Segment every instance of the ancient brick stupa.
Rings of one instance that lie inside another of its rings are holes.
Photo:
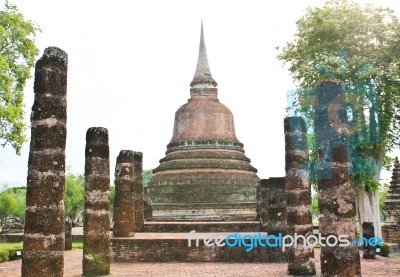
[[[217,97],[217,83],[211,75],[206,52],[203,30],[201,25],[201,34],[197,68],[193,79],[191,83],[190,98],[187,103],[180,107],[176,112],[172,139],[167,146],[166,156],[160,160],[160,164],[154,171],[154,175],[149,184],[147,191],[147,197],[151,201],[153,212],[153,220],[256,220],[256,189],[259,184],[259,179],[256,173],[257,169],[250,165],[250,159],[245,156],[243,145],[236,137],[232,112],[224,105],[220,103]]]
[[[382,228],[382,235],[385,241],[393,243],[398,243],[400,246],[400,164],[398,158],[396,157],[392,176],[392,180],[390,183],[388,194],[385,202],[383,212],[384,210],[385,219],[384,224]]]

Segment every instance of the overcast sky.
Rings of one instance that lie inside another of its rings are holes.
[[[295,22],[303,15],[308,6],[320,6],[325,2],[320,0],[295,1],[291,0],[267,1],[263,0],[229,1],[173,1],[85,0],[38,0],[32,1],[12,0],[19,8],[26,18],[37,22],[43,30],[36,39],[41,55],[47,46],[57,46],[69,54],[68,85],[67,163],[72,173],[84,173],[85,130],[93,126],[109,128],[110,141],[111,175],[114,171],[116,157],[121,149],[128,149],[144,152],[144,169],[156,168],[165,154],[166,147],[172,136],[175,111],[190,98],[189,85],[196,69],[200,32],[200,20],[204,21],[205,40],[211,72],[218,85],[220,101],[233,111],[237,137],[243,143],[247,155],[258,170],[260,178],[284,176],[284,149],[283,120],[285,113],[287,91],[295,88],[287,71],[276,58],[277,54],[276,46],[282,46],[292,38],[296,30]],[[29,143],[25,143],[20,157],[10,147],[0,150],[0,184],[25,185],[26,181]],[[32,78],[25,88],[25,117],[28,124],[34,95]],[[398,0],[364,1],[355,2],[372,2],[391,7],[399,15],[400,9]],[[26,134],[30,136],[29,128]]]

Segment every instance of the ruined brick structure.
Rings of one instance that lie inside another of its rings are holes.
[[[113,231],[113,235],[117,237],[129,237],[134,235],[134,224],[135,220],[134,203],[134,184],[133,186],[134,179],[133,175],[134,167],[134,152],[130,150],[121,150],[117,158],[115,170],[115,187],[114,210],[114,214],[113,218],[114,222]]]
[[[85,163],[85,199],[84,222],[83,261],[82,265],[84,276],[101,276],[110,274],[110,238],[109,234],[110,224],[109,204],[110,200],[110,174],[109,157],[108,130],[100,127],[94,127],[88,129],[86,136]]]
[[[356,224],[355,220],[356,212],[356,196],[353,178],[350,171],[349,144],[349,125],[343,122],[346,113],[345,106],[344,87],[340,82],[334,81],[326,81],[316,88],[316,102],[314,128],[318,159],[317,172],[318,197],[319,209],[319,229],[323,237],[333,236],[337,239],[339,235],[347,235],[347,239],[351,241],[356,238]],[[321,245],[321,270],[322,276],[361,276],[360,257],[357,247],[353,245],[345,246],[336,245],[332,247],[325,243],[325,246]],[[340,125],[334,127],[330,122],[340,122]],[[330,242],[333,246],[335,239],[331,239]]]
[[[304,119],[300,117],[290,117],[284,119],[285,149],[286,190],[287,200],[287,227],[289,235],[294,236],[294,234],[301,235],[307,238],[313,234],[311,208],[311,190],[308,146],[306,134],[306,125]],[[314,276],[316,273],[313,246],[306,246],[300,241],[299,245],[291,247],[287,250],[289,259],[288,270],[288,274],[296,276]]]
[[[392,177],[387,197],[385,202],[384,209],[385,220],[382,229],[382,235],[384,240],[388,242],[400,244],[400,164],[398,158],[396,157],[393,170]]]
[[[35,97],[31,117],[31,139],[28,166],[25,224],[22,263],[22,276],[37,276],[50,277],[63,276],[63,270],[64,262],[63,255],[65,239],[64,234],[64,200],[65,178],[65,156],[66,134],[67,104],[66,96],[67,90],[67,75],[68,57],[64,51],[55,47],[48,47],[41,58],[36,62],[34,87]]]
[[[270,235],[275,235],[277,238],[281,233],[284,237],[287,233],[287,219],[286,206],[285,179],[284,177],[273,177],[268,179],[262,179],[260,183],[260,206],[261,210],[260,219],[262,227],[262,231],[266,232]],[[287,251],[283,252],[281,247],[270,247],[266,246],[268,255],[267,260],[269,262],[286,262],[288,259]],[[269,243],[274,244],[275,240],[271,239]]]
[[[190,93],[191,97],[188,102],[179,108],[176,113],[172,139],[167,146],[166,156],[160,160],[160,164],[154,171],[154,175],[149,184],[147,191],[148,197],[152,202],[153,220],[254,220],[256,216],[256,189],[259,184],[259,179],[256,174],[257,170],[250,165],[250,159],[245,156],[243,145],[236,137],[232,112],[227,107],[220,103],[217,97],[217,84],[211,74],[208,63],[202,26],[197,68],[191,86]]]

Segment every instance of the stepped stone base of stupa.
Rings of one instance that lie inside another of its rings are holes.
[[[152,205],[152,212],[153,210],[151,221],[228,221],[254,221],[256,218],[256,203],[252,202],[247,203],[175,203],[156,203]]]
[[[385,242],[396,243],[400,246],[400,226],[397,224],[384,224],[386,225],[382,226],[382,236]]]
[[[144,221],[144,233],[174,233],[183,232],[188,233],[194,230],[197,232],[211,232],[209,233],[218,232],[257,232],[261,230],[260,223],[259,221],[232,221],[228,222],[218,221],[190,221],[192,222],[184,221]]]
[[[146,198],[151,205],[152,209],[152,221],[250,221],[256,219],[257,196],[257,187],[259,187],[259,178],[254,171],[239,169],[229,169],[211,168],[212,166],[229,168],[241,166],[251,168],[247,161],[243,162],[230,159],[212,160],[207,160],[208,169],[196,168],[173,170],[157,171],[145,192]],[[185,161],[189,164],[185,167],[200,167],[199,162],[200,158]],[[198,155],[203,154],[216,154],[212,152],[191,151],[191,155],[195,152]],[[175,160],[168,162],[168,166],[175,165]],[[176,161],[182,163],[180,159]],[[165,166],[161,163],[160,167]]]

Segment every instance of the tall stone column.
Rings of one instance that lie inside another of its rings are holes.
[[[115,172],[115,189],[114,212],[114,220],[113,235],[117,237],[129,237],[134,235],[135,212],[134,207],[134,192],[133,194],[134,186],[134,152],[130,150],[122,150],[117,158]]]
[[[65,221],[64,225],[65,237],[65,250],[72,250],[72,222],[68,221]]]
[[[85,165],[85,200],[84,223],[83,265],[83,276],[97,276],[108,275],[110,272],[110,240],[109,233],[110,225],[109,204],[110,192],[109,194],[110,184],[109,153],[108,138],[108,130],[100,127],[94,127],[88,129],[86,136],[86,147],[85,154],[86,158]]]
[[[346,121],[347,113],[345,104],[346,98],[343,85],[339,82],[333,81],[326,81],[316,88],[316,106],[314,128],[318,158],[317,175],[319,210],[319,224],[321,236],[328,239],[321,244],[321,270],[322,276],[361,276],[360,257],[358,249],[351,243],[356,237],[356,224],[355,220],[356,212],[356,197],[353,179],[351,173],[351,165],[349,159],[349,146],[350,124]],[[341,246],[335,243],[340,235],[345,235],[350,243],[348,246]]]
[[[63,276],[64,261],[63,257],[64,243],[64,203],[65,169],[66,124],[67,114],[67,71],[68,57],[64,51],[55,47],[48,47],[41,58],[36,62],[34,87],[35,97],[31,115],[31,138],[28,165],[26,209],[22,263],[22,276]]]
[[[273,177],[265,180],[261,180],[261,190],[264,190],[263,194],[267,196],[267,211],[263,213],[263,217],[267,216],[267,221],[266,230],[269,235],[274,235],[278,237],[280,233],[284,236],[287,234],[287,227],[286,223],[287,219],[286,210],[285,177]],[[267,247],[268,257],[268,262],[286,262],[288,258],[287,252],[282,251],[281,247]],[[274,243],[275,241],[271,239],[270,243]]]
[[[294,234],[300,235],[306,238],[313,234],[311,208],[311,191],[309,161],[308,146],[306,134],[306,125],[304,119],[300,117],[290,117],[284,119],[285,146],[286,178],[287,212],[287,225],[288,235],[294,236]],[[313,246],[309,247],[304,245],[301,239],[296,246],[292,246],[288,251],[288,257],[289,261],[288,268],[288,274],[298,276],[315,276],[316,274]]]
[[[134,200],[134,211],[135,215],[134,226],[134,232],[143,232],[144,228],[144,192],[142,174],[143,173],[142,166],[143,155],[142,152],[134,152],[134,159],[133,178]]]

